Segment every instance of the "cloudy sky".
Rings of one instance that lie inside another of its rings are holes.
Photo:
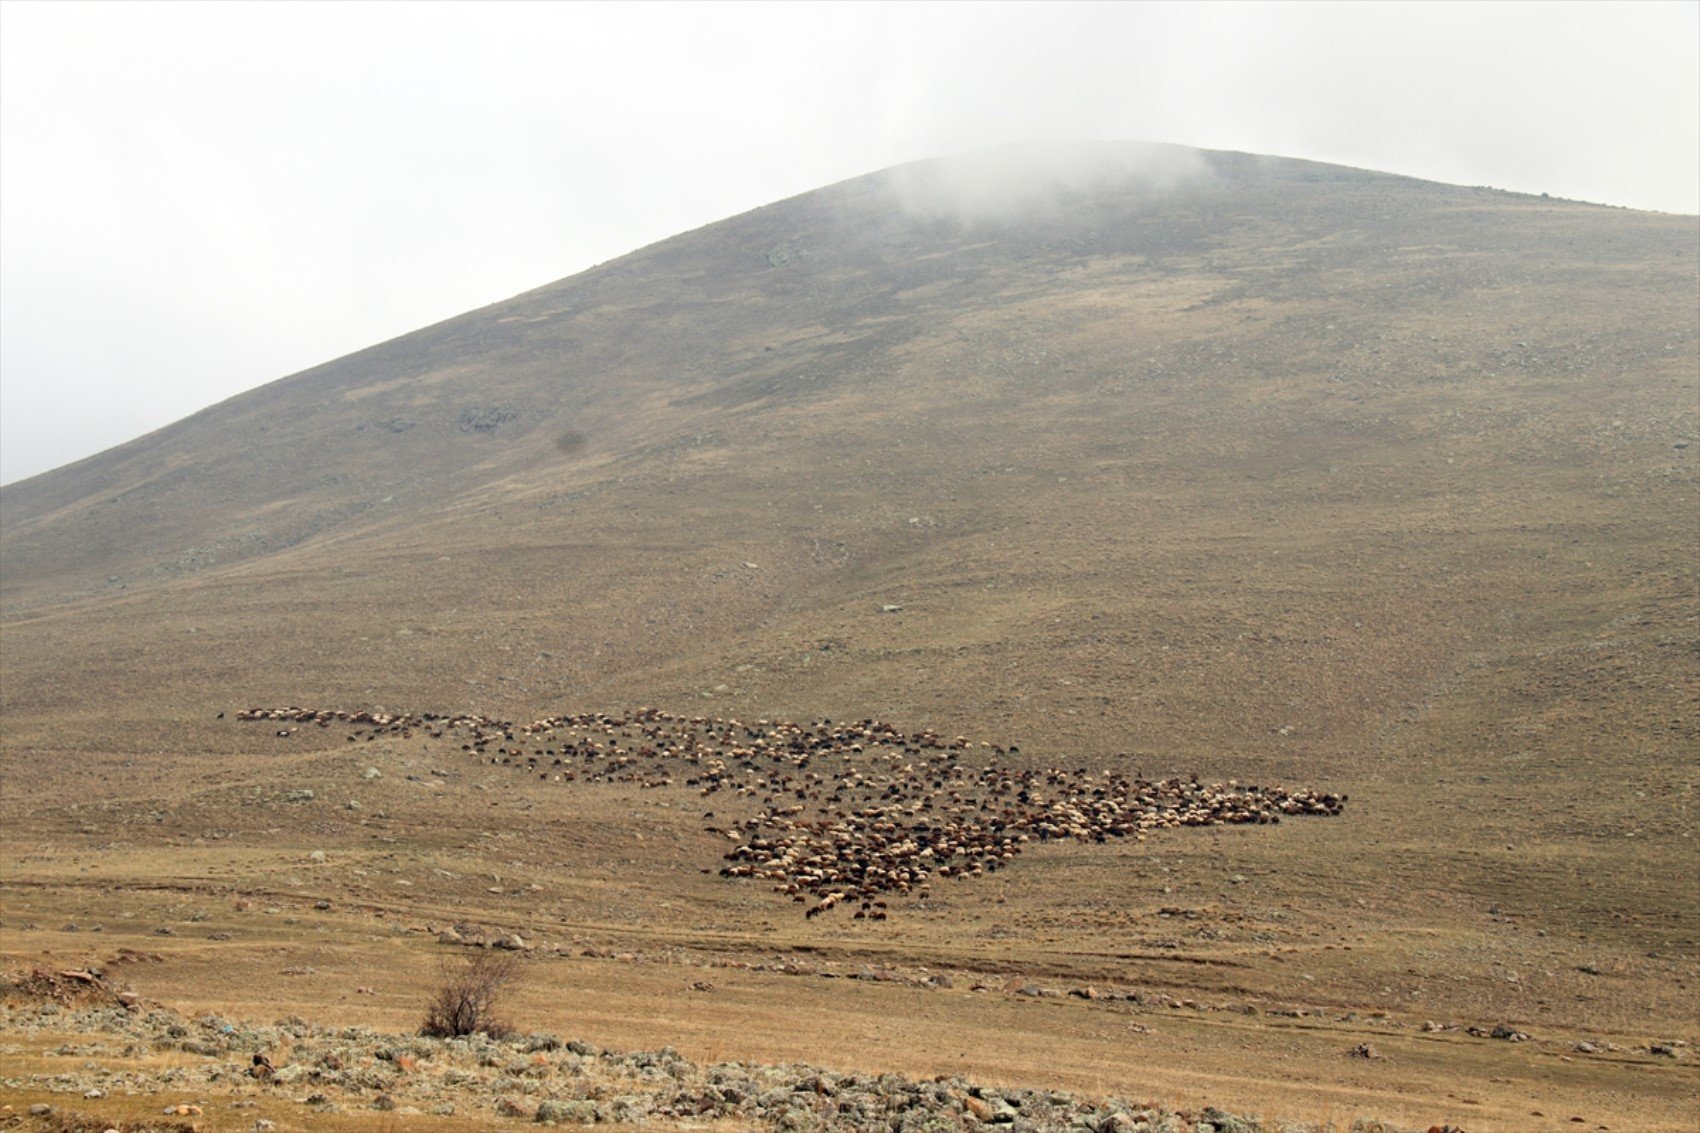
[[[1700,210],[1700,4],[979,4],[93,3],[4,0],[0,4],[0,482],[10,482],[107,448],[256,385],[578,271],[666,236],[845,178],[917,158],[1035,139],[1138,139],[1311,158],[1450,181],[1689,214]]]

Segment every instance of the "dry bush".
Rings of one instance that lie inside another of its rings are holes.
[[[512,1032],[511,1028],[495,1016],[496,1006],[505,986],[518,975],[519,957],[512,953],[478,950],[459,959],[443,958],[439,966],[440,980],[421,1027],[421,1034],[430,1037],[457,1037],[480,1033],[499,1039]]]

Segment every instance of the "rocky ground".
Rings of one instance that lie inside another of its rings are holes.
[[[329,1028],[291,1017],[265,1026],[208,1014],[195,1018],[62,975],[40,973],[14,978],[0,1013],[7,1073],[0,1085],[15,1101],[0,1111],[0,1127],[98,1131],[315,1128],[333,1119],[469,1119],[478,1124],[526,1122],[551,1126],[603,1125],[706,1129],[953,1131],[984,1127],[1076,1133],[1238,1133],[1314,1130],[1316,1126],[1263,1121],[1210,1108],[1191,1113],[1121,1098],[1090,1098],[1067,1092],[983,1086],[959,1077],[916,1080],[897,1075],[840,1074],[803,1064],[693,1063],[671,1049],[621,1053],[551,1034],[435,1039],[357,1027]],[[1355,1121],[1352,1130],[1393,1132],[1393,1127]],[[119,1100],[131,1100],[130,1117],[109,1116]]]

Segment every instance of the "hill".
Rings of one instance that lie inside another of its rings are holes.
[[[1700,375],[1700,223],[1277,158],[1128,145],[1016,148],[886,171],[772,205],[239,396],[133,443],[0,491],[0,747],[7,870],[43,923],[150,889],[275,902],[298,893],[309,850],[343,861],[307,888],[365,917],[471,918],[617,951],[669,947],[801,955],[1166,988],[1178,998],[1384,1019],[1411,1032],[1385,1064],[1284,1065],[1280,1050],[1320,1033],[1258,1014],[1154,1038],[1129,1067],[1123,1019],[1084,999],[1053,1019],[977,997],[919,1047],[875,1024],[934,1010],[884,988],[803,999],[863,1037],[852,1053],[784,1020],[798,992],[779,976],[675,1025],[692,1057],[784,1057],[918,1073],[960,1072],[943,1052],[979,1050],[979,1073],[1122,1093],[1161,1087],[1237,1108],[1469,1117],[1469,1128],[1529,1128],[1530,1097],[1620,1097],[1611,1125],[1679,1123],[1696,1079],[1650,1044],[1693,1035],[1697,529],[1694,467]],[[1009,763],[1313,787],[1351,795],[1339,819],[1164,837],[1138,847],[1056,847],[878,925],[795,916],[787,899],[701,874],[720,854],[689,802],[588,788],[566,800],[415,737],[385,736],[350,757],[342,734],[275,736],[235,723],[233,709],[279,705],[534,717],[657,708],[724,719],[866,720],[1018,749]],[[653,973],[613,977],[602,1042],[672,1041],[647,1004]],[[174,995],[215,953],[235,971],[289,934],[246,922],[226,946],[183,943]],[[1509,1024],[1561,1044],[1528,1055],[1419,1023]],[[1644,1054],[1559,1064],[1586,1034]],[[80,944],[51,934],[5,942],[19,956]],[[444,897],[437,872],[506,878]],[[346,963],[371,962],[350,911]],[[514,892],[516,869],[550,895]],[[1042,1035],[1012,1054],[994,1038]]]

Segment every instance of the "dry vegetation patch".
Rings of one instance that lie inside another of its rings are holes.
[[[877,177],[807,194],[260,389],[109,454],[5,491],[0,511],[0,952],[17,969],[108,971],[117,948],[159,957],[123,966],[122,981],[192,1017],[286,1018],[397,1035],[417,1027],[440,953],[518,935],[537,979],[514,986],[511,1020],[620,1050],[674,1047],[693,1065],[808,1063],[1348,1125],[1354,1116],[1482,1130],[1691,1128],[1700,654],[1695,648],[1700,233],[1693,221],[1224,153],[1183,193],[1110,181],[1064,208],[972,223],[914,216]],[[530,723],[564,703],[624,719],[618,705],[663,704],[682,719],[899,721],[911,751],[880,740],[861,751],[743,768],[732,746],[693,734],[697,763],[600,732],[472,739],[314,721],[238,725],[242,704],[465,706],[467,717]],[[1144,830],[1139,818],[1182,814],[1180,791],[1223,784],[1219,797],[1250,814],[1228,783],[1351,798],[1328,820]],[[315,1128],[399,1118],[313,1112]],[[1148,786],[1175,785],[1115,835]],[[951,747],[955,736],[999,737],[1005,751]]]

